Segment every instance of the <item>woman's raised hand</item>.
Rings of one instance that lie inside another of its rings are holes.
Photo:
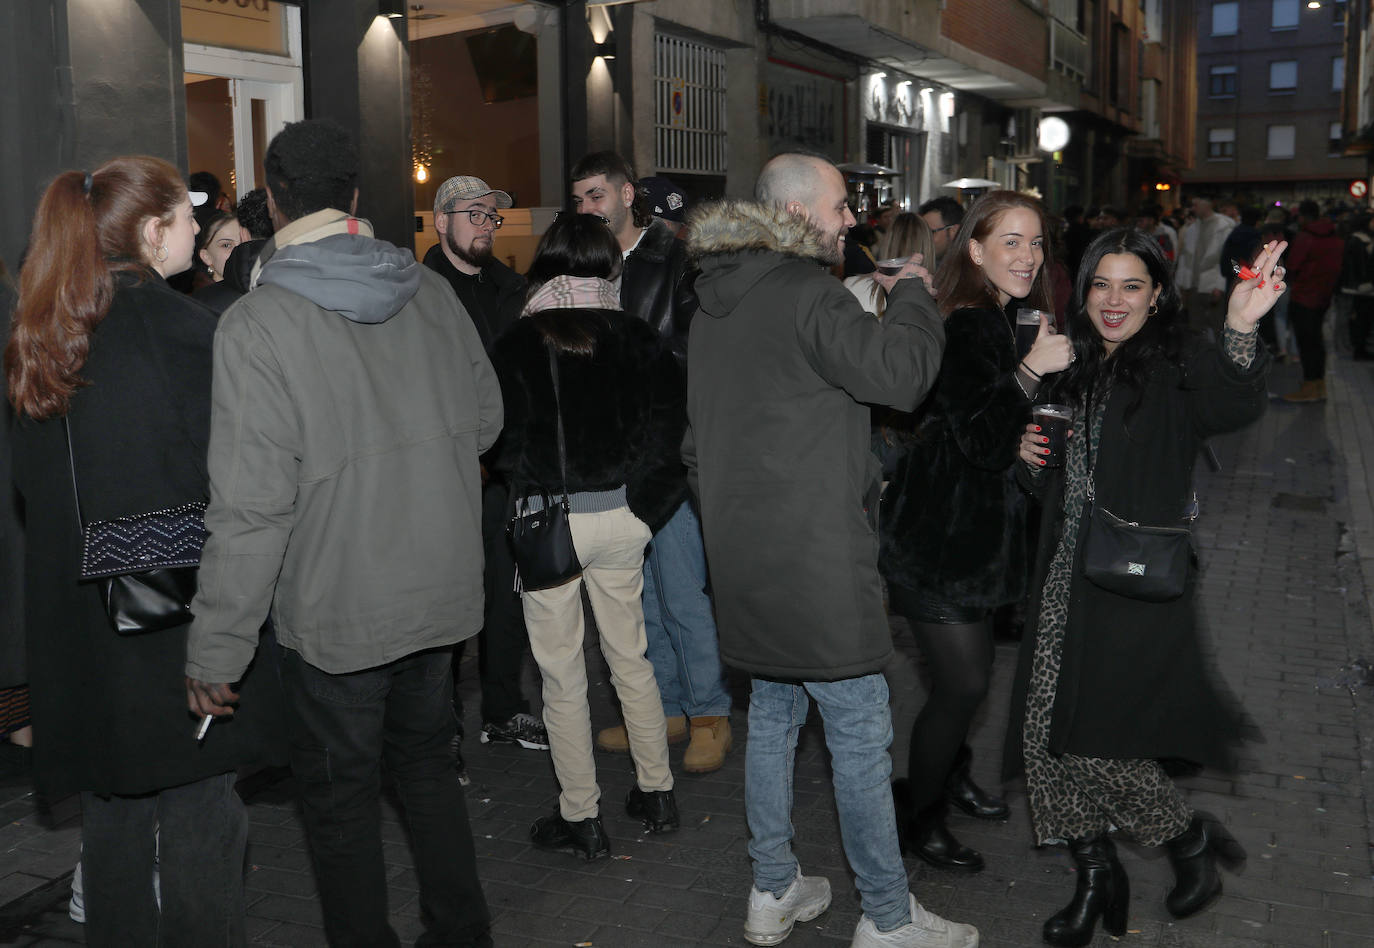
[[[1022,362],[1036,377],[1065,370],[1073,360],[1073,351],[1071,343],[1067,337],[1056,333],[1049,323],[1048,317],[1042,313],[1040,317],[1040,329],[1035,341]]]
[[[1259,319],[1271,310],[1286,288],[1283,278],[1286,272],[1278,262],[1288,245],[1286,241],[1271,241],[1262,248],[1250,267],[1257,275],[1253,279],[1237,282],[1228,301],[1226,323],[1234,330],[1247,333],[1253,331]]]
[[[1049,438],[1041,432],[1041,428],[1032,422],[1027,424],[1020,440],[1018,454],[1021,460],[1033,469],[1039,469],[1045,465],[1045,456],[1051,452],[1048,446]],[[1073,429],[1069,429],[1066,433],[1066,438],[1073,436]]]
[[[886,292],[890,292],[899,280],[914,277],[922,280],[931,296],[935,296],[934,280],[931,274],[923,265],[923,254],[916,253],[911,256],[901,270],[896,274],[889,276],[876,271],[871,276]]]

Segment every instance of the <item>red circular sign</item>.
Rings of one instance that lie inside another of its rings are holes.
[[[1349,192],[1352,197],[1359,198],[1363,198],[1368,192],[1368,184],[1363,180],[1355,180],[1349,186]]]

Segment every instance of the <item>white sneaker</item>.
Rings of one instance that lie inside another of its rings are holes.
[[[828,879],[821,877],[806,878],[799,872],[781,897],[752,888],[744,931],[744,938],[753,945],[770,946],[779,944],[791,934],[795,921],[811,921],[825,911],[831,903],[831,891]]]
[[[72,921],[83,924],[86,920],[86,915],[84,907],[84,895],[82,869],[81,863],[79,860],[74,869],[68,913]]]
[[[863,916],[856,928],[851,948],[978,948],[980,935],[972,925],[948,921],[922,908],[913,896],[909,896],[912,922],[890,932],[880,932],[867,916]]]

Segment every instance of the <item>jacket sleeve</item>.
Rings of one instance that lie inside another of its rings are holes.
[[[915,278],[901,280],[889,296],[885,318],[880,322],[868,314],[842,282],[827,277],[820,290],[808,299],[803,298],[796,317],[796,329],[801,349],[810,365],[828,382],[847,391],[857,401],[912,411],[930,389],[938,373],[945,340],[943,321],[923,283]]]
[[[187,646],[186,675],[210,683],[238,682],[254,656],[261,627],[268,615],[294,517],[301,439],[287,381],[266,344],[252,333],[251,327],[229,314],[215,336],[209,452],[210,500],[205,518],[209,536],[203,550]]]
[[[695,279],[699,271],[688,262],[683,246],[673,247],[676,254],[673,264],[672,312],[672,334],[669,341],[670,349],[680,365],[685,366],[687,357],[691,321],[699,307],[699,302],[695,292]]]
[[[1219,346],[1208,344],[1193,354],[1186,363],[1183,387],[1187,396],[1190,416],[1195,434],[1200,438],[1237,430],[1256,420],[1263,414],[1268,402],[1267,387],[1269,357],[1264,345],[1259,345],[1255,361],[1247,368],[1242,368],[1226,357]]]
[[[1003,314],[988,308],[955,312],[946,323],[947,343],[934,398],[937,406],[948,420],[951,433],[962,455],[971,466],[990,471],[1006,470],[1017,458],[1020,434],[1028,418],[1030,402],[1017,383],[1013,373],[998,357],[998,348],[1012,344]]]
[[[648,379],[649,417],[632,457],[632,463],[627,475],[627,499],[632,512],[656,533],[666,524],[683,499],[683,462],[681,450],[686,425],[685,388],[677,360],[671,350],[661,349],[656,359],[652,359]],[[658,348],[656,339],[645,339],[644,347],[649,354]],[[641,322],[633,327],[648,329]]]
[[[1313,240],[1310,235],[1305,232],[1299,232],[1291,243],[1286,256],[1285,264],[1287,271],[1285,278],[1290,287],[1297,286],[1305,276],[1304,272],[1311,261]]]
[[[473,375],[478,397],[479,419],[478,448],[479,454],[484,452],[496,442],[502,431],[504,420],[504,407],[501,387],[495,371],[472,321],[466,318],[459,321],[466,346],[471,354]]]
[[[499,384],[499,392],[504,412],[504,427],[498,450],[491,462],[494,469],[511,479],[516,475],[526,438],[526,420],[528,416],[528,401],[518,367],[519,362],[515,355],[523,335],[521,326],[517,326],[498,340],[492,351],[492,362],[494,374]]]

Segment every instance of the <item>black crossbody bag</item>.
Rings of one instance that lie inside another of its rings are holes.
[[[158,631],[188,623],[192,618],[190,605],[196,591],[201,550],[207,537],[204,519],[206,503],[192,502],[139,515],[85,523],[79,497],[69,421],[64,416],[63,423],[67,441],[77,519],[82,535],[82,554],[79,581],[96,583],[112,627],[121,635]]]
[[[1084,576],[1096,585],[1113,593],[1144,601],[1163,602],[1179,598],[1185,590],[1193,552],[1191,522],[1196,517],[1197,505],[1195,494],[1187,527],[1142,525],[1136,522],[1123,520],[1095,501],[1095,461],[1089,441],[1088,497],[1084,509],[1087,526],[1083,536],[1084,548],[1082,561]]]
[[[558,586],[580,575],[582,567],[573,544],[570,526],[570,503],[567,488],[565,439],[559,390],[559,375],[555,350],[552,341],[546,341],[555,400],[557,443],[562,492],[561,496],[551,496],[547,490],[541,491],[543,509],[535,511],[529,509],[529,496],[517,485],[513,485],[514,513],[508,525],[507,532],[517,567],[516,590],[539,590]]]

